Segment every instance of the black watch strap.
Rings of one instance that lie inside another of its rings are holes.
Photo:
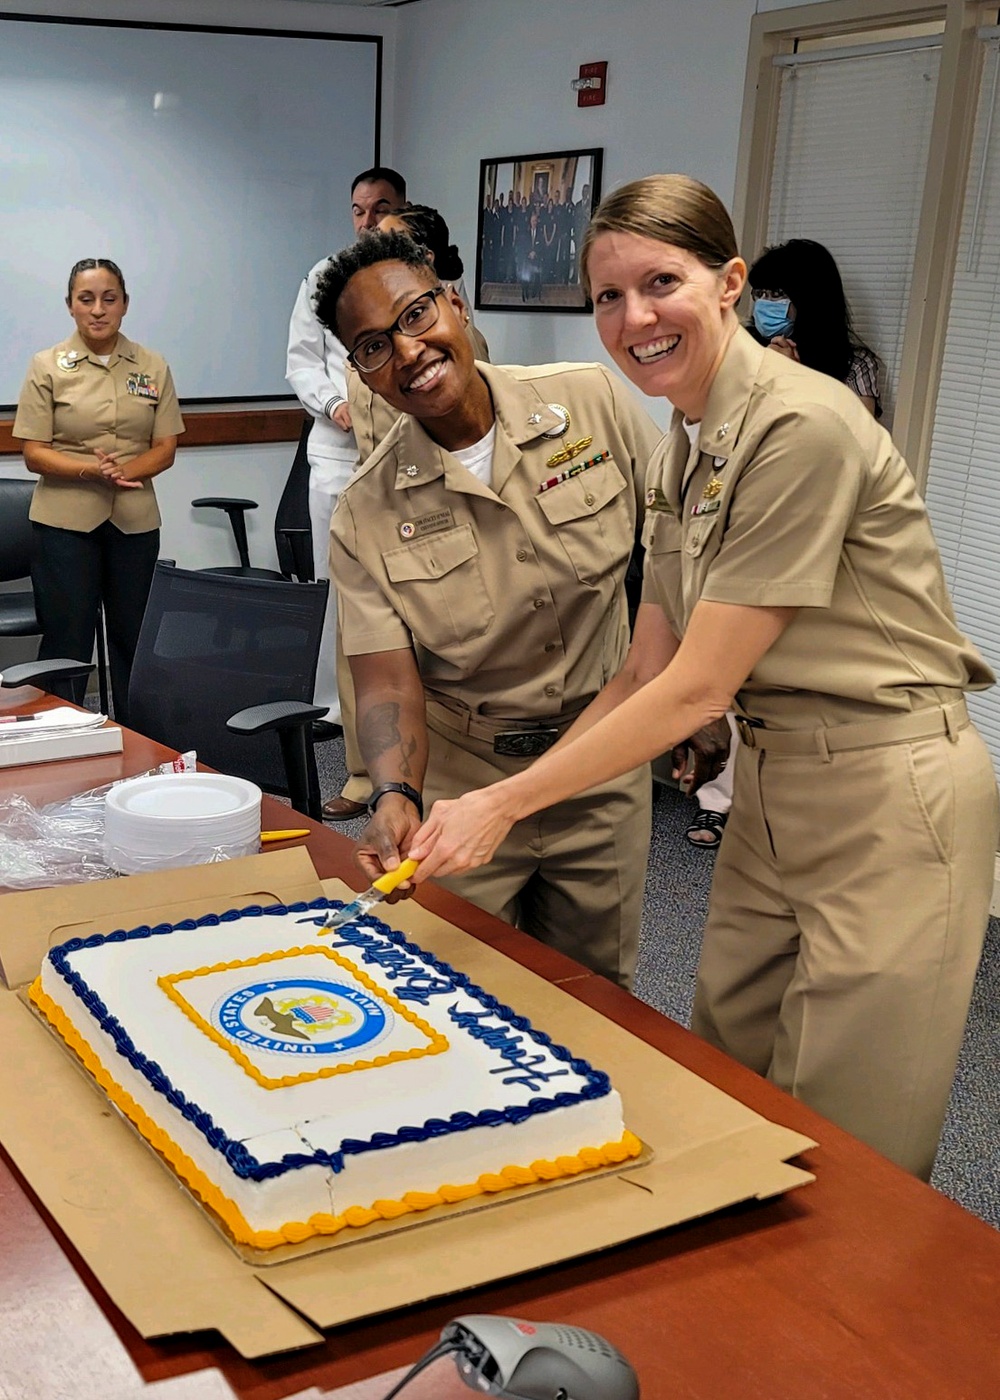
[[[409,784],[402,782],[387,782],[376,787],[369,798],[367,803],[369,814],[374,817],[378,802],[385,795],[389,793],[400,793],[416,807],[419,817],[423,821],[423,806],[421,794]]]

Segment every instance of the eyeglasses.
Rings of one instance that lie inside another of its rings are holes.
[[[751,291],[752,300],[756,301],[760,300],[769,301],[779,301],[788,299],[787,295],[784,291],[777,289],[755,289]]]
[[[443,286],[437,286],[413,300],[403,310],[395,322],[384,330],[370,334],[347,355],[347,359],[359,371],[371,373],[383,367],[391,360],[393,353],[393,336],[399,334],[409,337],[417,337],[437,323],[440,316],[436,298],[444,293]]]

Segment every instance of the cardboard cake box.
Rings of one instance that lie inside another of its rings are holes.
[[[352,1232],[335,1247],[292,1247],[281,1262],[238,1256],[205,1213],[81,1071],[76,1061],[30,1010],[23,997],[49,948],[70,938],[262,903],[353,897],[339,880],[320,882],[306,852],[300,848],[215,865],[0,896],[0,1057],[0,1142],[119,1308],[145,1338],[215,1328],[244,1356],[256,1357],[317,1343],[326,1328],[588,1254],[749,1199],[774,1196],[813,1179],[787,1160],[814,1145],[811,1139],[764,1119],[560,990],[412,901],[393,905],[388,921],[608,1073],[623,1097],[626,1125],[652,1148],[652,1157],[557,1188],[511,1194],[484,1207],[476,1203],[434,1209],[405,1230]]]

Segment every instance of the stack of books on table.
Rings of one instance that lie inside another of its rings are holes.
[[[25,716],[0,714],[0,768],[118,752],[123,748],[121,728],[108,723],[107,716],[80,711],[70,706],[64,706]]]

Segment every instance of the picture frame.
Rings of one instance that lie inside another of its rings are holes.
[[[603,147],[491,158],[480,161],[479,203],[474,304],[477,310],[588,314],[593,307],[579,280],[579,257],[583,234],[600,198],[603,163]]]

